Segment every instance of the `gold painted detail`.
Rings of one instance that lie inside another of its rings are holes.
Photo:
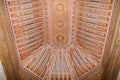
[[[58,35],[56,39],[57,39],[58,42],[63,42],[64,40],[64,39],[63,35]]]
[[[58,27],[60,28],[64,26],[64,22],[62,21],[58,21],[57,24]]]
[[[63,4],[58,4],[57,6],[57,10],[63,10],[64,9]]]
[[[51,22],[51,26],[50,27],[51,31],[50,29],[51,33],[51,40],[50,40],[53,45],[58,46],[62,46],[66,45],[69,41],[67,40],[69,40],[69,36],[70,22],[70,11],[71,13],[70,8],[71,4],[70,6],[70,1],[68,0],[50,0],[50,12],[51,16],[50,14]]]

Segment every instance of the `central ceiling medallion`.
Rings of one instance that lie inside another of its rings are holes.
[[[68,42],[70,42],[69,38],[71,37],[70,35],[71,21],[70,16],[71,12],[70,7],[71,9],[70,1],[68,0],[50,0],[50,6],[51,4],[50,9],[50,14],[49,16],[51,21],[50,23],[50,27],[49,25],[50,29],[50,33],[49,33],[51,38],[50,42],[53,46],[57,47],[62,46],[60,47],[64,46],[68,46],[66,45],[71,43]]]
[[[64,40],[64,39],[63,35],[58,35],[56,39],[57,39],[58,42],[63,42]]]
[[[64,22],[62,21],[58,21],[57,24],[58,27],[60,28],[64,26]]]
[[[58,10],[63,10],[64,8],[62,4],[58,4],[57,7]]]

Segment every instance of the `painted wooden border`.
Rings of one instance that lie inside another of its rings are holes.
[[[120,66],[119,68],[120,62],[119,64],[120,60],[120,56],[116,55],[117,48],[116,44],[117,40],[116,42],[117,38],[117,35],[120,35],[120,34],[119,34],[115,32],[118,32],[118,27],[120,26],[118,18],[118,17],[120,14],[120,0],[116,0],[115,3],[114,9],[112,17],[112,19],[109,31],[106,45],[104,54],[102,62],[103,67],[104,71],[102,75],[102,80],[116,80],[117,78],[118,71],[120,70]],[[117,60],[116,62],[114,61]],[[119,25],[117,25],[118,23]]]
[[[14,40],[13,36],[9,21],[8,20],[8,16],[7,16],[4,4],[4,1],[2,0],[0,0],[0,58],[3,65],[4,70],[7,78],[7,80],[19,80],[18,67],[18,62],[17,60],[15,46],[14,42],[13,38]]]

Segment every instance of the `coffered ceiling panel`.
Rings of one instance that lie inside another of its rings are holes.
[[[103,54],[109,28],[111,20],[112,13],[114,2],[111,0],[6,0],[6,9],[8,13],[15,40],[17,52],[18,57],[20,65],[20,68],[33,75],[39,79],[44,80],[82,80],[86,77],[90,76],[91,74],[95,74],[95,72],[101,69],[101,62]]]

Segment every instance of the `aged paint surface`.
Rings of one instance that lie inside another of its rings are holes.
[[[99,70],[101,67],[101,60],[107,35],[112,9],[112,1],[110,0],[99,0],[94,2],[94,0],[92,1],[86,0],[88,1],[76,0],[44,0],[46,1],[38,0],[25,0],[11,1],[7,0],[7,6],[9,13],[9,15],[13,32],[16,43],[18,54],[17,53],[20,63],[20,65],[24,70],[33,74],[40,79],[48,79],[46,80],[53,79],[71,79],[75,80],[84,77],[88,77],[90,74],[95,72],[95,70]]]
[[[51,31],[52,35],[51,33],[52,40],[51,41],[53,44],[54,45],[57,47],[58,46],[62,46],[66,45],[69,41],[68,41],[70,36],[69,35],[70,30],[69,30],[71,26],[70,25],[70,19],[71,21],[70,16],[71,10],[70,12],[71,9],[70,0],[50,0],[50,7],[49,5],[50,9],[50,17],[51,23],[49,24],[52,24],[48,27],[51,27]]]

